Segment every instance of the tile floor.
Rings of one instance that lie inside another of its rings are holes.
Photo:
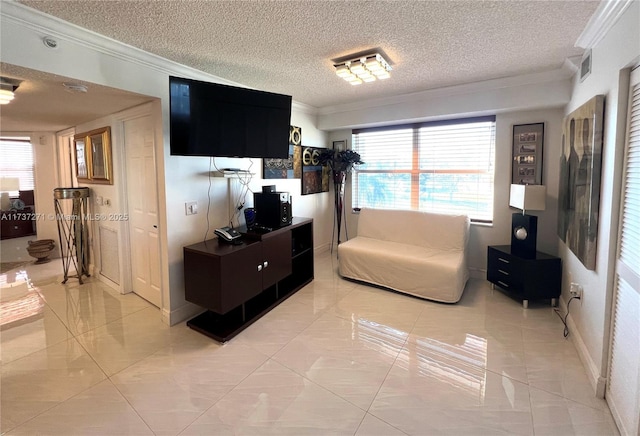
[[[81,286],[75,278],[61,286],[60,262],[56,261],[0,276],[2,309],[1,352],[1,433],[9,435],[49,434],[54,435],[380,435],[618,435],[605,401],[595,398],[572,341],[563,338],[561,321],[548,305],[531,302],[529,310],[497,291],[492,291],[485,280],[471,279],[460,303],[453,305],[433,303],[339,279],[335,259],[328,253],[317,256],[315,280],[224,346],[186,327],[183,323],[170,328],[161,322],[159,310],[133,294],[119,295],[93,278]]]

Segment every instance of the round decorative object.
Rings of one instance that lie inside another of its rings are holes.
[[[312,150],[309,148],[305,148],[303,151],[303,165],[310,165],[312,160]]]
[[[290,126],[290,134],[289,143],[292,145],[300,145],[301,143],[301,128],[299,127],[294,126]]]
[[[19,210],[23,210],[25,207],[26,206],[23,200],[19,199],[15,199],[13,200],[12,201],[12,209]]]
[[[516,227],[514,230],[514,236],[519,240],[524,240],[527,238],[528,234],[527,230],[523,227]]]
[[[29,255],[37,259],[36,264],[46,263],[51,260],[47,257],[55,250],[55,244],[54,240],[48,239],[42,239],[44,240],[28,241],[27,251]]]
[[[312,153],[311,160],[311,164],[315,166],[319,165],[319,162],[320,152],[318,149],[314,149]]]

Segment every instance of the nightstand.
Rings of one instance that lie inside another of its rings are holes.
[[[491,282],[493,290],[497,286],[504,290],[512,297],[523,300],[523,308],[527,308],[529,299],[551,299],[552,306],[556,305],[561,292],[562,263],[560,258],[537,251],[535,257],[527,258],[512,254],[510,245],[488,246],[487,280]]]

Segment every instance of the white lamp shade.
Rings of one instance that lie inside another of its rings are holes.
[[[10,192],[17,191],[19,190],[20,180],[18,177],[0,177],[0,192]]]
[[[542,185],[528,185],[512,184],[510,190],[510,195],[509,206],[520,209],[524,212],[526,210],[545,210],[546,204],[546,186]]]

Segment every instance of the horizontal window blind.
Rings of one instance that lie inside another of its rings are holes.
[[[19,178],[19,190],[34,190],[34,163],[33,146],[29,141],[4,138],[0,140],[0,177],[11,179]],[[9,195],[13,197],[18,196],[18,190],[10,190]]]
[[[640,275],[640,218],[640,174],[640,85],[636,85],[633,89],[630,121],[629,128],[628,148],[626,162],[626,178],[623,190],[625,200],[622,219],[622,228],[620,242],[620,260],[630,266],[635,265],[636,273]]]
[[[352,184],[353,208],[415,209],[440,213],[467,214],[475,222],[491,222],[493,217],[493,190],[495,151],[495,116],[462,120],[453,120],[393,127],[353,130],[353,149],[360,154],[365,164],[356,166]]]
[[[619,237],[619,250],[616,268],[616,283],[609,371],[607,391],[607,401],[618,426],[621,434],[640,434],[640,324],[638,320],[640,316],[640,67],[631,73],[630,109],[623,181],[621,227]]]

